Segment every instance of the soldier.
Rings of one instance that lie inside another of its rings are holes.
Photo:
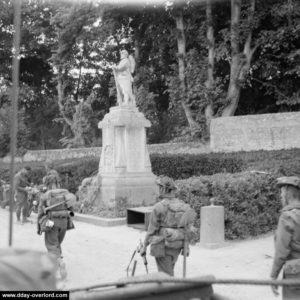
[[[75,215],[72,210],[72,207],[76,200],[76,197],[65,189],[58,189],[56,186],[56,179],[50,175],[49,178],[45,177],[45,181],[48,183],[47,187],[48,191],[40,197],[41,198],[38,210],[38,235],[45,231],[45,245],[48,251],[56,256],[61,278],[65,279],[67,275],[65,264],[62,259],[62,252],[61,245],[64,239],[67,230],[74,228],[71,218]]]
[[[150,254],[155,257],[158,270],[174,277],[174,267],[180,253],[182,251],[188,246],[187,243],[191,240],[192,232],[191,228],[195,217],[195,212],[187,203],[175,197],[176,186],[171,178],[167,177],[160,177],[157,182],[159,186],[159,190],[161,201],[156,204],[151,212],[148,230],[145,239],[143,247],[140,252],[142,256],[146,254],[147,247],[150,243]]]
[[[51,185],[52,183],[55,187],[56,188],[60,188],[61,186],[61,181],[60,177],[58,173],[54,168],[53,164],[48,164],[50,165],[46,166],[46,175],[47,176],[43,177],[43,184],[51,189],[52,188]]]
[[[29,180],[29,176],[31,169],[30,167],[23,167],[15,176],[15,193],[16,207],[16,211],[17,221],[22,223],[23,224],[27,222],[29,222],[27,218],[28,202],[28,191],[31,189]],[[21,214],[22,212],[22,221],[20,220]]]
[[[271,279],[276,279],[283,268],[283,277],[288,279],[291,278],[300,278],[300,178],[294,176],[289,177],[284,177],[278,178],[277,184],[281,189],[281,200],[283,208],[279,219],[277,231],[275,237],[275,252],[271,274]],[[300,287],[292,287],[284,286],[282,290],[282,299],[300,299]],[[273,293],[277,296],[278,294],[278,286],[272,286]]]

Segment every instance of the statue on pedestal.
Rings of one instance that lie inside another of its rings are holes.
[[[114,75],[116,85],[117,93],[117,101],[119,106],[128,105],[135,106],[135,97],[133,94],[132,87],[133,79],[132,74],[135,68],[135,62],[133,57],[125,50],[121,50],[120,55],[121,59],[118,65],[113,65],[112,67]]]

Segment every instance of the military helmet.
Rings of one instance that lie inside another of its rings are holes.
[[[167,176],[159,176],[156,181],[156,183],[160,186],[166,188],[164,189],[168,191],[172,190],[176,190],[177,188],[175,184],[173,179]]]
[[[287,185],[290,185],[295,187],[299,189],[300,189],[300,178],[296,176],[291,176],[287,177],[281,177],[277,179],[277,186],[280,187]]]
[[[57,176],[53,174],[47,174],[47,175],[43,177],[43,183],[47,188],[48,189],[52,189],[54,185],[56,189],[58,186],[59,188],[59,178],[57,178]]]

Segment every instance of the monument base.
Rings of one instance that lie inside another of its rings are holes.
[[[151,173],[123,173],[125,174],[120,174],[102,175],[98,174],[98,178],[101,186],[101,191],[98,199],[100,204],[106,207],[110,208],[114,208],[118,206],[124,206],[124,208],[142,206],[149,206],[154,204],[157,202],[158,188],[155,182],[155,176]]]

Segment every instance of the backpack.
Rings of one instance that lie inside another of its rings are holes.
[[[165,246],[172,248],[179,249],[183,248],[184,244],[185,234],[188,242],[190,239],[190,230],[191,226],[194,221],[196,214],[194,210],[190,206],[190,205],[179,199],[176,198],[172,199],[166,199],[162,200],[161,204],[166,208],[166,213],[165,218],[162,225],[161,232],[164,238]]]
[[[66,209],[71,207],[75,204],[76,200],[76,196],[65,189],[51,189],[53,190],[49,190],[42,196],[46,198],[47,205],[48,207],[59,203],[64,202],[64,203],[54,208],[53,210],[61,210]]]
[[[190,205],[179,199],[175,198],[173,199],[166,199],[162,200],[162,204],[166,209],[167,210],[166,215],[164,222],[163,227],[170,228],[184,228],[187,226],[192,224],[195,218],[195,214],[194,210],[190,207]]]

